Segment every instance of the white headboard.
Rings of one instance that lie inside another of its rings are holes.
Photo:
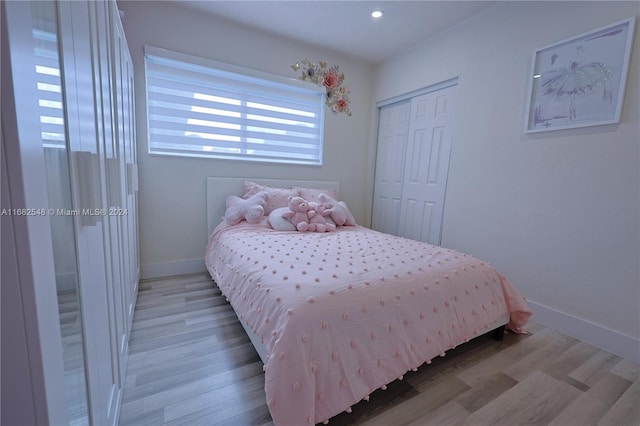
[[[207,217],[207,227],[209,236],[213,230],[221,221],[224,216],[226,208],[226,197],[229,195],[235,195],[242,196],[244,191],[244,181],[247,180],[255,182],[262,185],[281,188],[300,187],[319,189],[334,189],[339,195],[340,183],[337,181],[321,181],[299,180],[262,179],[250,178],[228,178],[208,177],[206,183]]]

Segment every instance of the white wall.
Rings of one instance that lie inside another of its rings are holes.
[[[369,126],[372,100],[371,95],[372,69],[369,65],[335,53],[256,31],[182,7],[162,1],[123,1],[118,4],[124,12],[124,26],[135,69],[138,152],[139,164],[139,216],[141,261],[143,276],[190,271],[204,265],[202,261],[207,240],[205,210],[205,182],[207,176],[315,179],[337,180],[341,182],[341,195],[348,203],[357,220],[365,223],[369,218],[368,189],[368,155],[362,151],[371,137]],[[289,66],[301,59],[326,60],[331,64],[340,66],[346,77],[345,84],[351,91],[352,118],[326,111],[324,161],[323,167],[285,165],[205,159],[151,156],[147,153],[145,107],[143,48],[145,44],[290,77],[298,76]]]
[[[637,23],[621,124],[524,135],[527,84],[532,52],[536,49],[590,30],[640,14],[638,2],[598,2],[511,2],[501,3],[377,67],[374,73],[374,101],[380,101],[457,76],[460,80],[456,104],[456,121],[444,214],[443,245],[473,254],[494,263],[532,303],[535,320],[638,361],[640,357],[640,256],[639,252],[640,216],[639,160],[640,40]]]

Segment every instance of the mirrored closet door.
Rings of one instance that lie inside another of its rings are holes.
[[[67,144],[61,74],[61,67],[58,52],[57,12],[55,2],[31,2],[32,25],[35,65],[35,77],[37,89],[37,109],[39,113],[40,132],[45,164],[45,171],[48,199],[48,215],[50,222],[58,308],[63,351],[65,390],[69,420],[72,425],[88,424],[87,383],[85,365],[85,344],[83,326],[83,318],[79,294],[74,224],[74,212],[72,200],[68,158],[69,153]]]
[[[28,181],[31,188],[28,194],[16,200],[33,211],[44,212],[17,229],[28,242],[17,244],[34,254],[33,263],[23,262],[26,272],[22,297],[30,297],[44,308],[24,320],[25,330],[34,330],[33,358],[45,365],[42,370],[24,373],[43,376],[34,386],[45,398],[34,398],[35,410],[38,424],[117,425],[128,358],[128,345],[140,271],[138,258],[137,191],[133,67],[116,3],[109,0],[3,2],[1,6],[8,36],[5,43],[11,78],[3,78],[3,99],[11,97],[16,116],[3,112],[3,153],[5,114],[18,129],[7,150],[11,154],[4,163],[20,164],[9,172],[16,194],[26,186],[14,182]],[[53,353],[62,355],[62,361],[54,360]],[[39,329],[57,331],[38,334]],[[48,250],[35,250],[44,245]]]

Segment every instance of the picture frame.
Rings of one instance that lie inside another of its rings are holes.
[[[619,123],[625,90],[636,17],[632,17],[541,48],[534,51],[529,79],[525,133],[529,133]]]

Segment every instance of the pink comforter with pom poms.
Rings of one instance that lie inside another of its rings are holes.
[[[531,313],[522,297],[505,278],[491,266],[471,256],[452,250],[385,234],[362,227],[340,227],[333,233],[282,232],[244,222],[236,226],[219,225],[210,237],[205,259],[209,272],[238,315],[261,340],[269,354],[265,369],[265,389],[267,402],[275,425],[310,425],[328,420],[402,375],[450,349],[489,330],[500,318],[509,317],[508,329],[521,333]]]

